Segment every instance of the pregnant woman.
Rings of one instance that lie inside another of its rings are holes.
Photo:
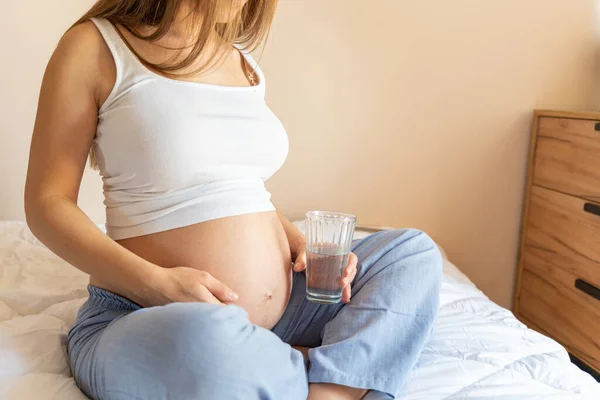
[[[246,50],[257,47],[266,36],[276,5],[276,0],[100,0],[61,40],[48,65],[42,86],[32,143],[25,195],[27,222],[36,236],[60,257],[91,276],[88,296],[68,337],[67,349],[73,375],[82,391],[92,399],[135,400],[381,399],[394,398],[417,360],[431,330],[437,312],[442,260],[434,242],[421,232],[413,230],[384,231],[355,243],[345,274],[343,302],[326,306],[305,300],[305,243],[303,235],[275,209],[263,183],[282,166],[288,152],[288,140],[282,125],[265,103],[265,76]],[[108,234],[104,234],[77,206],[79,187],[89,152],[93,163],[103,177]]]

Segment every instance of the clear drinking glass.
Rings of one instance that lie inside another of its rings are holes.
[[[344,270],[347,265],[356,222],[356,216],[340,212],[318,211],[311,211],[306,213],[305,221],[307,258],[306,275],[306,295],[308,300],[319,303],[328,304],[340,303],[343,291],[342,280]]]

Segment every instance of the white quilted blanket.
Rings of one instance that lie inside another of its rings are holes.
[[[600,386],[589,376],[570,363],[566,351],[555,342],[527,328],[515,319],[511,313],[490,301],[450,263],[446,261],[439,318],[430,341],[411,374],[400,398],[405,399],[600,399]],[[74,320],[76,311],[86,298],[87,276],[56,257],[32,236],[23,222],[0,222],[0,400],[41,400],[45,399],[68,400],[85,399],[72,380],[65,356],[65,337]]]

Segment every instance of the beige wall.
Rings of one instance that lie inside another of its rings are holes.
[[[281,0],[271,40],[260,62],[268,78],[268,101],[290,131],[291,151],[287,164],[269,183],[276,204],[294,218],[313,208],[337,209],[357,213],[361,224],[417,227],[426,230],[447,249],[451,257],[494,301],[510,306],[515,264],[531,110],[536,107],[598,109],[600,91],[597,87],[595,0],[460,0],[450,1],[356,0]],[[0,34],[5,39],[0,74],[0,219],[23,219],[22,194],[26,162],[37,93],[44,65],[62,31],[93,1],[87,0],[29,0],[9,3]],[[85,176],[79,204],[97,221],[102,221],[101,182],[92,171]]]

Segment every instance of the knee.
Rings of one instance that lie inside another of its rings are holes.
[[[440,278],[442,274],[443,264],[442,255],[439,247],[437,244],[429,235],[422,231],[414,229],[409,229],[404,231],[404,234],[411,237],[407,244],[414,255],[416,257],[420,260],[419,264],[420,268],[427,270],[428,274],[435,278]]]
[[[399,252],[404,256],[420,255],[420,259],[426,264],[435,269],[441,267],[442,259],[441,252],[436,242],[428,235],[424,232],[416,229],[398,229],[385,232],[386,240],[389,244],[388,247],[392,250]]]
[[[408,245],[416,251],[423,251],[438,250],[438,246],[432,238],[423,231],[416,229],[397,229],[388,231],[389,233],[390,239],[400,244]]]
[[[435,287],[439,286],[443,273],[443,264],[441,252],[438,246],[433,239],[424,232],[414,229],[401,229],[383,232],[385,244],[383,246],[387,252],[383,257],[387,261],[384,263],[393,269],[401,269],[397,275],[406,280],[407,274],[413,276],[425,285],[430,284]]]
[[[402,292],[405,296],[398,296],[397,300],[401,302],[400,307],[404,310],[419,315],[436,316],[439,305],[439,296],[443,274],[443,265],[442,256],[438,246],[426,233],[413,229],[389,231],[389,239],[393,244],[389,249],[386,262],[386,284],[395,289],[394,293]]]

